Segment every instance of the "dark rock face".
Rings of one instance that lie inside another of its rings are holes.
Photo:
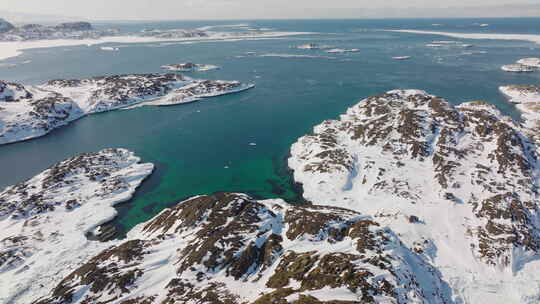
[[[431,303],[448,303],[449,299],[445,286],[435,271],[424,263],[419,256],[405,249],[390,231],[379,228],[378,224],[355,212],[343,209],[324,207],[291,207],[280,201],[256,201],[242,194],[221,193],[210,196],[195,197],[166,210],[150,221],[138,227],[129,241],[106,250],[70,274],[47,297],[35,302],[42,304],[71,302],[77,293],[76,303],[157,303],[184,303],[190,301],[202,303],[285,303],[288,296],[298,296],[296,303],[320,303],[315,296],[308,296],[309,292],[326,289],[332,298],[334,288],[359,300],[348,303],[377,303],[384,300],[407,304],[410,296],[426,299]],[[433,279],[430,286],[420,284],[413,279],[417,275],[426,275]],[[158,256],[167,257],[157,270],[149,266]],[[405,259],[415,264],[416,272],[403,263]],[[152,291],[146,291],[148,279],[153,283]],[[327,250],[332,244],[347,251],[337,249]],[[424,288],[429,288],[431,294],[424,294]],[[341,299],[336,292],[336,300]]]

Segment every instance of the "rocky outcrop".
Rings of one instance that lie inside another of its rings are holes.
[[[520,64],[534,68],[540,68],[540,58],[524,58],[519,60],[518,59],[517,63]]]
[[[28,139],[44,135],[54,129],[65,125],[72,121],[82,117],[84,113],[77,103],[71,99],[63,96],[61,94],[42,90],[32,87],[26,87],[20,84],[4,82],[0,81],[0,144],[4,144]]]
[[[131,152],[121,149],[110,149],[94,153],[84,154],[68,159],[57,164],[28,180],[0,191],[0,276],[2,283],[1,303],[29,303],[38,296],[44,295],[44,288],[50,288],[79,265],[111,244],[88,241],[85,235],[94,233],[99,225],[112,219],[116,214],[113,205],[129,199],[140,184],[153,170],[153,164],[139,164],[140,159]]]
[[[538,130],[540,130],[540,86],[536,86],[532,85],[528,86],[522,86],[510,85],[500,87],[499,90],[508,98],[510,102],[515,103],[517,108],[519,109],[525,119],[524,123],[526,124],[529,129],[528,135],[538,140],[539,139]]]
[[[509,72],[533,72],[537,71],[540,67],[540,58],[524,58],[519,60],[514,64],[506,65],[502,66],[502,70]]]
[[[197,101],[204,98],[239,92],[254,87],[249,84],[242,84],[236,81],[206,80],[196,80],[185,78],[178,74],[129,74],[97,77],[86,79],[52,80],[40,86],[24,86],[19,84],[0,81],[0,144],[10,143],[42,136],[54,129],[65,125],[72,121],[89,114],[109,111],[138,104],[153,105],[173,105]]]
[[[5,269],[10,286],[6,301],[43,304],[64,303],[357,303],[536,303],[539,296],[537,274],[540,269],[540,220],[538,214],[539,142],[532,136],[534,129],[502,115],[491,103],[476,101],[454,106],[444,99],[416,90],[397,90],[363,100],[338,119],[325,121],[293,145],[289,162],[296,181],[303,184],[304,197],[312,203],[295,207],[278,199],[256,200],[244,194],[222,193],[192,197],[134,228],[125,239],[105,243],[91,242],[81,236],[81,231],[90,236],[105,232],[97,228],[96,216],[102,216],[95,204],[110,199],[117,203],[119,192],[131,190],[111,176],[131,176],[125,180],[141,182],[133,163],[117,172],[119,154],[129,153],[124,150],[103,151],[109,157],[82,156],[57,165],[21,186],[14,186],[0,193],[4,238],[0,243],[0,270]],[[523,94],[537,94],[536,87],[512,87]],[[57,212],[62,212],[63,224],[72,226],[58,226]],[[53,83],[68,89],[79,84]],[[65,212],[79,212],[86,209],[85,214],[65,216]]]
[[[315,128],[314,133],[301,138],[292,147],[289,165],[294,171],[295,180],[303,184],[305,198],[316,204],[327,204],[349,208],[370,215],[385,223],[400,235],[405,244],[426,256],[449,279],[454,290],[458,290],[471,304],[482,300],[530,303],[526,300],[539,295],[524,286],[531,286],[532,273],[522,270],[540,254],[540,230],[538,208],[538,159],[537,142],[527,137],[527,131],[521,125],[502,115],[494,106],[484,102],[471,102],[455,107],[443,99],[416,90],[402,91],[398,90],[367,98],[351,108],[338,120],[326,121]],[[500,290],[512,290],[512,286],[522,284],[523,290],[514,293],[515,297],[501,298],[489,296],[494,277],[501,278],[496,287]],[[472,272],[474,279],[465,279]],[[514,275],[511,279],[507,277],[508,271]]]
[[[512,64],[508,65],[505,65],[500,68],[503,70],[509,72],[516,72],[521,73],[534,72],[536,69],[530,66],[525,65],[521,64]]]
[[[279,200],[256,201],[243,194],[221,193],[215,195],[194,197],[164,211],[149,222],[140,225],[128,235],[129,240],[105,250],[68,275],[45,297],[35,303],[188,303],[301,303],[308,299],[312,302],[338,303],[450,303],[447,286],[441,279],[438,272],[425,263],[418,255],[403,247],[397,236],[371,219],[353,211],[331,207],[311,206],[290,206]]]
[[[119,75],[98,77],[86,79],[52,80],[41,86],[42,89],[50,91],[60,92],[65,96],[69,97],[76,101],[86,113],[95,113],[108,111],[120,108],[161,97],[166,95],[172,91],[174,87],[178,87],[189,82],[180,75],[174,74],[130,74],[126,75]]]

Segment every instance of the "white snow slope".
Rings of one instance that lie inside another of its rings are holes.
[[[83,262],[111,244],[87,240],[85,234],[92,231],[98,226],[117,216],[113,205],[130,199],[137,187],[153,170],[153,165],[149,163],[139,164],[140,159],[131,152],[121,149],[110,149],[91,154],[85,154],[68,159],[46,170],[25,182],[6,188],[0,195],[0,303],[29,303],[36,298],[43,295],[66,275]]]
[[[444,100],[421,91],[412,90],[404,91],[398,90],[365,99],[351,108],[337,120],[326,121],[315,127],[313,134],[302,137],[292,147],[289,165],[294,171],[294,179],[303,185],[305,198],[314,203],[347,208],[369,215],[398,234],[405,245],[422,254],[431,265],[441,271],[443,279],[452,287],[454,300],[459,303],[538,303],[540,299],[540,229],[538,183],[539,167],[538,143],[526,137],[528,129],[504,116],[493,106],[484,102],[468,102],[454,108]]]

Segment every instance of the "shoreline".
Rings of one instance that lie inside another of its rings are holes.
[[[0,42],[0,61],[17,57],[23,54],[25,50],[34,49],[58,47],[79,46],[85,45],[88,46],[93,46],[108,43],[120,43],[124,44],[143,43],[172,42],[182,42],[186,41],[201,42],[236,41],[241,40],[273,38],[302,35],[317,34],[310,32],[266,32],[262,34],[252,34],[243,36],[221,35],[225,33],[212,33],[216,36],[202,37],[170,38],[146,37],[125,35],[127,36],[119,36],[103,37],[99,39],[65,40],[67,39],[49,40],[11,41]]]
[[[511,34],[489,33],[461,33],[445,32],[433,31],[411,30],[383,30],[387,32],[406,33],[414,34],[433,35],[437,35],[449,37],[454,38],[469,39],[480,40],[478,39],[495,40],[513,40],[526,41],[533,42],[540,45],[540,35],[530,34]]]

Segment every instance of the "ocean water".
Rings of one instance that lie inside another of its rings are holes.
[[[519,114],[498,91],[499,86],[509,84],[540,84],[540,73],[512,74],[500,70],[501,65],[512,63],[523,57],[540,56],[540,45],[524,41],[477,40],[455,39],[439,36],[385,32],[385,28],[478,33],[483,32],[540,34],[540,19],[430,19],[409,20],[314,20],[213,22],[209,21],[99,24],[99,28],[118,27],[125,31],[136,31],[146,28],[170,29],[245,23],[252,27],[265,27],[280,31],[309,32],[314,34],[288,37],[227,42],[120,44],[108,44],[120,48],[119,52],[102,52],[99,46],[80,46],[28,50],[21,56],[0,62],[20,64],[14,67],[0,67],[0,79],[34,84],[57,78],[75,78],[114,74],[160,72],[160,65],[190,61],[223,66],[221,70],[186,74],[198,78],[237,80],[256,83],[256,88],[245,92],[172,107],[144,107],[98,114],[84,118],[41,138],[0,147],[0,188],[22,181],[61,160],[79,153],[97,151],[104,148],[122,147],[132,150],[145,161],[156,163],[156,171],[141,187],[132,200],[119,206],[119,216],[113,223],[125,232],[188,196],[225,191],[247,192],[258,198],[283,198],[292,203],[300,202],[298,187],[294,186],[286,166],[290,145],[324,119],[334,119],[365,97],[398,88],[422,89],[445,98],[455,104],[472,100],[484,100],[494,103],[506,114],[519,120]],[[344,48],[360,48],[358,53],[329,55],[321,51],[292,49],[291,46],[312,42]],[[425,45],[435,40],[455,40],[475,46],[467,49],[457,47],[429,48]],[[310,55],[312,57],[265,57],[264,54]],[[392,56],[412,56],[411,60],[401,61],[391,60]]]

